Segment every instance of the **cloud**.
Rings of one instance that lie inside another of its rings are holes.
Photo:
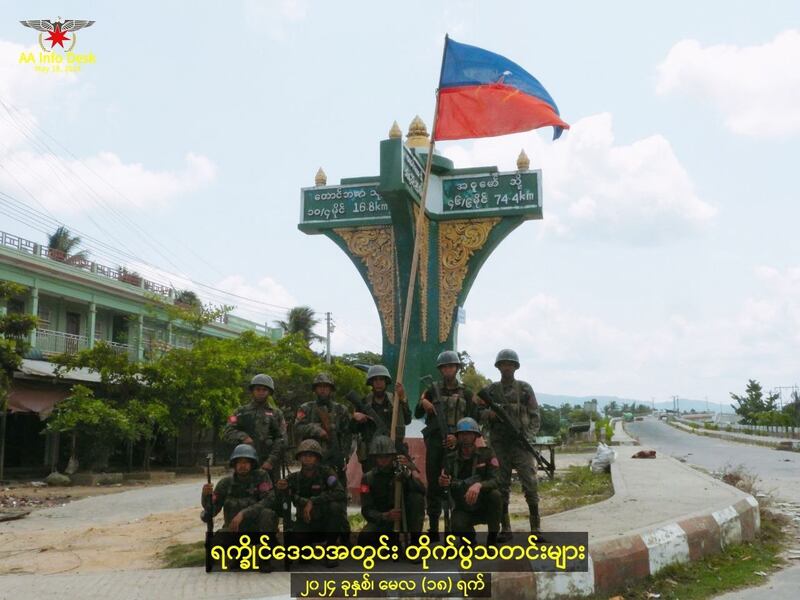
[[[726,127],[736,134],[763,138],[784,137],[800,134],[800,30],[788,30],[776,35],[774,39],[764,44],[748,46],[724,45],[702,46],[697,40],[683,40],[674,45],[658,68],[656,90],[659,94],[680,93],[708,102],[721,113]]]
[[[655,244],[694,234],[705,227],[715,217],[716,209],[698,196],[691,178],[676,156],[668,140],[658,133],[626,145],[618,143],[614,136],[612,115],[604,113],[579,119],[561,139],[554,143],[546,142],[540,134],[528,133],[477,141],[467,145],[448,146],[444,152],[459,166],[476,166],[496,164],[501,159],[500,169],[514,171],[516,157],[523,146],[531,159],[532,168],[543,169],[543,201],[545,216],[541,229],[543,233],[564,237],[577,237],[638,244]]]
[[[237,274],[228,276],[216,283],[213,287],[237,295],[229,297],[227,302],[236,306],[235,314],[261,322],[269,321],[271,323],[277,319],[285,319],[287,307],[293,307],[298,304],[294,296],[281,283],[270,277],[264,277],[254,281],[242,275]],[[246,298],[257,301],[255,302],[242,299]],[[202,287],[198,293],[204,294]]]
[[[270,38],[277,41],[284,41],[293,24],[301,22],[306,19],[308,11],[308,0],[247,0],[244,5],[244,14],[247,24],[250,28],[260,32],[266,31]]]
[[[755,287],[737,306],[723,307],[712,317],[674,313],[665,318],[653,316],[649,325],[631,326],[623,321],[615,323],[602,316],[580,313],[552,295],[538,294],[500,320],[495,315],[470,319],[459,331],[459,347],[469,351],[481,371],[493,378],[498,377],[493,365],[495,351],[504,347],[516,348],[523,360],[519,378],[533,381],[541,391],[579,395],[608,393],[648,400],[652,396],[665,399],[675,393],[690,397],[709,395],[714,402],[728,403],[728,392],[742,389],[749,378],[759,379],[766,388],[797,383],[797,357],[800,353],[800,266],[781,269],[765,266],[755,269]]]

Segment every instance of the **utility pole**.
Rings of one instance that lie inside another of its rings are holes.
[[[326,363],[330,365],[332,361],[331,356],[331,333],[334,331],[335,327],[333,323],[332,318],[331,312],[326,312]]]

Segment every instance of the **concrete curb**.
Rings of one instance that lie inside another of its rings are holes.
[[[746,444],[785,450],[790,450],[800,449],[800,441],[764,436],[753,436],[743,437],[744,434],[734,434],[730,432],[710,430],[699,427],[696,429],[684,424],[671,421],[666,421],[667,424],[676,429],[689,433]]]
[[[742,498],[729,506],[699,512],[631,534],[590,544],[589,568],[587,573],[499,573],[494,575],[492,583],[494,597],[551,599],[580,597],[614,592],[630,582],[644,579],[659,572],[668,565],[698,560],[720,552],[731,545],[754,540],[760,530],[760,514],[757,501],[750,495],[742,493]],[[612,462],[612,479],[616,493],[625,494],[624,482]]]

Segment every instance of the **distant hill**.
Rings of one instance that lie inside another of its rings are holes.
[[[650,401],[606,395],[580,396],[575,396],[541,393],[537,392],[536,396],[540,403],[558,407],[565,403],[572,405],[578,404],[582,406],[584,402],[597,399],[600,412],[606,404],[616,401],[619,406],[634,403],[652,406]],[[713,412],[734,413],[729,401],[723,402],[722,404],[709,401],[679,398],[679,407],[680,411],[689,411],[693,409],[698,412],[706,412],[706,407]],[[673,401],[655,402],[655,409],[673,409]]]

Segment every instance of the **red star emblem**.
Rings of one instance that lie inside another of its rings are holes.
[[[54,30],[50,34],[46,41],[51,41],[51,49],[57,44],[64,48],[63,41],[70,41],[70,38],[66,37],[65,33],[61,31],[61,27],[60,24],[54,24]]]

